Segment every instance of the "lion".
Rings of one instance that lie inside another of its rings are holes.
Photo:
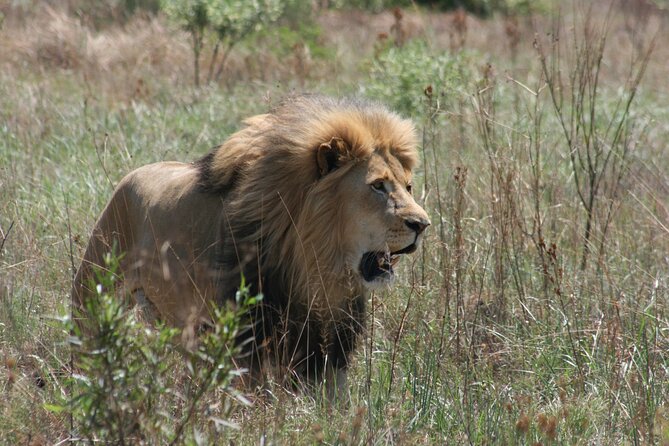
[[[147,314],[183,328],[197,323],[196,330],[210,323],[212,305],[234,300],[243,276],[253,295],[261,292],[264,298],[247,313],[251,328],[239,336],[251,337],[252,342],[243,342],[246,369],[258,371],[266,365],[286,371],[291,382],[325,383],[331,396],[345,389],[347,367],[364,325],[365,305],[371,290],[387,287],[395,280],[395,268],[401,255],[416,251],[430,222],[427,213],[412,197],[412,172],[418,162],[416,134],[413,124],[378,104],[364,101],[305,95],[289,97],[267,113],[244,120],[245,126],[221,145],[194,163],[160,162],[138,168],[121,180],[95,225],[72,288],[73,305],[83,311],[86,299],[93,298],[94,270],[104,266],[104,256],[114,248],[123,254],[120,268],[122,280],[117,291]]]

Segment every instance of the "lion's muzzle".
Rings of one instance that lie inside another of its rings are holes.
[[[381,251],[368,251],[363,254],[359,266],[359,271],[364,281],[365,285],[372,287],[391,283],[394,279],[394,268],[399,261],[400,255],[414,253],[418,248],[424,231],[431,224],[427,216],[413,216],[404,219],[404,225],[410,229],[413,233],[413,241],[406,246],[395,251],[391,251],[388,249]]]
[[[429,220],[425,219],[405,219],[405,225],[415,232],[418,235],[422,234],[427,227],[431,224]]]

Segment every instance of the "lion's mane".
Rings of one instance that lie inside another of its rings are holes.
[[[348,234],[343,231],[340,202],[347,199],[337,191],[337,184],[356,160],[365,158],[378,149],[391,151],[407,170],[412,170],[417,162],[415,134],[412,124],[381,106],[364,102],[309,96],[301,96],[286,100],[268,114],[256,116],[245,121],[246,127],[229,138],[227,142],[197,162],[201,175],[200,187],[207,192],[228,195],[222,221],[221,271],[238,271],[241,263],[246,281],[257,286],[264,295],[263,314],[256,321],[256,344],[267,344],[266,339],[279,337],[285,341],[273,351],[285,363],[317,378],[326,358],[336,367],[346,365],[348,352],[353,349],[356,335],[362,326],[366,293],[362,287],[353,283],[345,262],[346,253],[340,251]],[[334,137],[339,138],[348,146],[348,158],[341,167],[322,179],[316,162],[316,148]],[[220,296],[228,297],[234,294],[238,280],[222,280],[226,285]],[[305,362],[307,354],[315,356]]]

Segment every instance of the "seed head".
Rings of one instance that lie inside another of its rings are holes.
[[[520,416],[516,423],[516,430],[520,433],[525,434],[528,432],[530,425],[530,419],[528,415],[523,412],[521,412]]]

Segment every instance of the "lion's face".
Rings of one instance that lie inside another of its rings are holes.
[[[412,195],[412,181],[411,172],[407,171],[398,160],[389,153],[374,152],[367,160],[358,162],[342,179],[339,187],[338,196],[345,197],[340,204],[344,224],[342,237],[347,255],[346,261],[349,267],[359,278],[364,286],[371,288],[378,288],[390,284],[394,278],[394,267],[397,263],[401,254],[414,252],[420,244],[425,228],[431,224],[424,209],[417,204]]]

